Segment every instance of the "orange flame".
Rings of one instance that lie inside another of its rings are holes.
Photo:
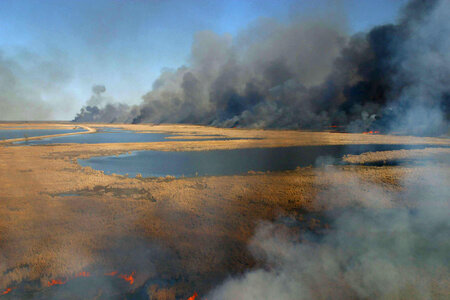
[[[5,289],[3,292],[2,291],[0,295],[5,295],[9,293],[14,289],[16,289],[16,287],[13,287]]]
[[[190,297],[186,300],[195,300],[198,296],[197,292],[193,292],[195,293]]]
[[[74,276],[75,278],[80,277],[89,277],[92,275],[88,272],[82,271],[84,272],[81,272],[77,274]]]
[[[370,131],[366,132],[363,132],[363,134],[378,134],[381,132],[377,131]]]
[[[113,271],[109,273],[106,273],[103,275],[108,276],[116,276],[118,273],[118,271]]]
[[[134,282],[134,278],[135,272],[133,272],[129,275],[123,274],[118,275],[118,277],[123,279],[128,282],[131,286]]]
[[[67,280],[63,281],[59,279],[54,279],[49,281],[48,282],[48,286],[51,287],[49,286],[60,285],[64,284],[68,281]]]
[[[133,271],[130,275],[124,274],[118,274],[118,271],[112,271],[112,272],[102,274],[105,276],[116,276],[119,278],[123,279],[131,285],[134,284],[134,280],[135,272]],[[51,280],[46,284],[50,287],[55,285],[59,285],[66,284],[68,280],[54,279]],[[72,276],[72,278],[85,277],[90,277],[93,275],[89,272],[83,271]]]
[[[105,276],[116,276],[119,278],[123,279],[131,285],[134,284],[134,280],[135,272],[133,271],[130,275],[124,274],[118,274],[118,271],[113,271],[111,272],[102,274]],[[49,287],[57,285],[62,285],[67,283],[68,279],[63,280],[61,279],[53,279],[48,281],[47,285]],[[83,271],[72,276],[72,278],[85,277],[90,277],[93,275],[89,272]],[[1,291],[0,289],[0,296],[5,295],[9,293],[13,290],[17,288],[18,287],[11,287]],[[193,300],[197,297],[197,293],[193,293],[195,294],[193,296],[189,298],[189,300]]]

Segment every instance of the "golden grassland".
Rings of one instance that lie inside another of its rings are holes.
[[[343,157],[343,161],[348,163],[355,164],[383,164],[401,162],[406,162],[410,161],[412,162],[428,160],[439,161],[443,161],[450,157],[450,148],[426,148],[424,149],[398,150],[388,151],[383,151],[369,152],[358,155],[346,155]]]
[[[137,150],[151,150],[176,151],[312,145],[369,144],[419,144],[450,145],[449,138],[424,138],[320,132],[226,129],[187,125],[128,125],[82,124],[91,133],[98,127],[116,127],[144,132],[165,132],[187,137],[187,141],[175,142],[100,144],[72,144],[25,146],[0,145],[0,289],[31,281],[40,281],[43,289],[49,279],[64,277],[85,270],[136,272],[135,286],[141,285],[150,278],[175,279],[177,283],[168,291],[158,291],[162,298],[185,297],[194,291],[203,293],[228,275],[242,272],[256,264],[245,246],[260,220],[273,220],[285,213],[301,218],[305,212],[317,212],[336,187],[349,190],[344,199],[337,199],[333,205],[346,205],[361,201],[361,191],[349,188],[356,180],[363,188],[376,184],[382,186],[387,197],[374,204],[390,207],[402,205],[401,199],[391,197],[403,188],[402,181],[407,180],[414,184],[424,184],[421,179],[433,166],[374,166],[360,165],[368,162],[394,160],[402,157],[415,158],[438,153],[449,155],[448,148],[392,151],[345,157],[346,161],[355,164],[323,168],[307,167],[285,172],[261,173],[252,172],[244,175],[183,178],[130,178],[118,175],[109,175],[77,164],[76,159],[104,155],[111,155]],[[215,135],[244,138],[240,140],[200,141],[188,141],[194,135]],[[321,224],[319,219],[305,219],[305,228],[313,229]],[[74,195],[61,197],[61,192]]]

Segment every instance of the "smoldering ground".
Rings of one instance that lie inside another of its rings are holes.
[[[355,177],[352,183],[344,187],[336,185],[326,192],[318,194],[317,205],[324,209],[330,227],[317,234],[313,234],[309,231],[296,231],[299,221],[269,223],[265,222],[260,225],[249,245],[251,251],[256,258],[265,262],[263,268],[252,270],[239,277],[232,277],[210,293],[208,299],[409,299],[440,299],[448,294],[448,278],[450,271],[449,259],[450,247],[448,236],[450,232],[450,224],[448,213],[450,190],[448,186],[449,173],[447,156],[447,165],[429,165],[423,168],[419,174],[410,174],[404,178],[402,191],[398,193],[389,192],[381,185],[362,182]],[[336,175],[332,169],[326,173],[331,177]]]
[[[21,258],[19,253],[28,250],[14,247],[18,241],[23,241],[23,236],[14,236],[6,228],[2,228],[2,237],[7,238],[8,243],[0,243],[0,270],[2,274],[0,285],[11,288],[10,292],[5,293],[5,299],[122,299],[128,296],[140,299],[148,299],[147,287],[156,277],[160,289],[164,289],[167,284],[167,271],[174,269],[175,262],[172,252],[153,239],[144,238],[136,233],[133,225],[136,220],[133,216],[119,216],[111,217],[109,209],[95,203],[90,199],[81,197],[74,201],[63,201],[62,208],[58,213],[53,212],[50,205],[35,199],[36,204],[34,209],[41,218],[31,219],[32,226],[40,229],[33,233],[34,242],[33,248],[36,252],[28,255],[46,256],[45,262],[36,265],[24,264],[12,267],[7,263]],[[60,213],[64,215],[65,225],[55,224],[60,217]],[[71,230],[61,234],[70,224],[75,225]],[[53,227],[53,230],[45,230],[46,227]],[[3,288],[0,292],[9,291]],[[115,222],[110,219],[115,218]]]
[[[332,125],[340,125],[350,131],[382,129],[386,132],[394,130],[422,135],[439,134],[448,130],[449,108],[449,22],[446,13],[449,9],[449,1],[433,1],[413,0],[405,7],[397,23],[377,26],[368,32],[347,36],[342,28],[342,20],[335,17],[299,18],[287,24],[271,19],[262,19],[250,26],[235,37],[205,31],[195,34],[189,64],[174,70],[165,70],[153,84],[152,90],[143,96],[143,103],[133,107],[118,107],[110,114],[101,109],[89,112],[85,109],[77,116],[76,121],[89,120],[93,113],[99,121],[112,122],[118,120],[136,123],[144,122],[195,123],[229,127],[300,128],[322,128]],[[423,120],[433,118],[436,122],[430,129]]]

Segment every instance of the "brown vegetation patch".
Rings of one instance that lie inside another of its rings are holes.
[[[450,162],[450,148],[428,148],[424,149],[402,150],[369,152],[358,155],[345,155],[342,161],[353,164],[376,165],[398,164],[403,163],[426,162],[436,162],[441,163]]]

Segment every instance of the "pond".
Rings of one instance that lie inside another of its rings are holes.
[[[97,170],[101,170],[108,174],[114,173],[123,175],[127,174],[133,177],[140,173],[143,177],[161,177],[169,175],[177,177],[208,176],[230,175],[247,173],[249,171],[273,171],[292,170],[298,167],[327,163],[338,163],[344,154],[359,154],[370,151],[380,151],[406,149],[415,149],[429,147],[424,145],[347,145],[345,146],[312,146],[269,148],[260,148],[225,150],[172,152],[160,151],[137,151],[132,153],[115,156],[95,157],[85,160],[77,160],[81,166],[89,166]]]
[[[80,132],[86,131],[86,130],[82,128],[77,128],[79,129],[15,129],[3,130],[5,129],[0,130],[0,140],[11,139],[23,138],[28,137],[32,137],[49,135],[60,134]]]

